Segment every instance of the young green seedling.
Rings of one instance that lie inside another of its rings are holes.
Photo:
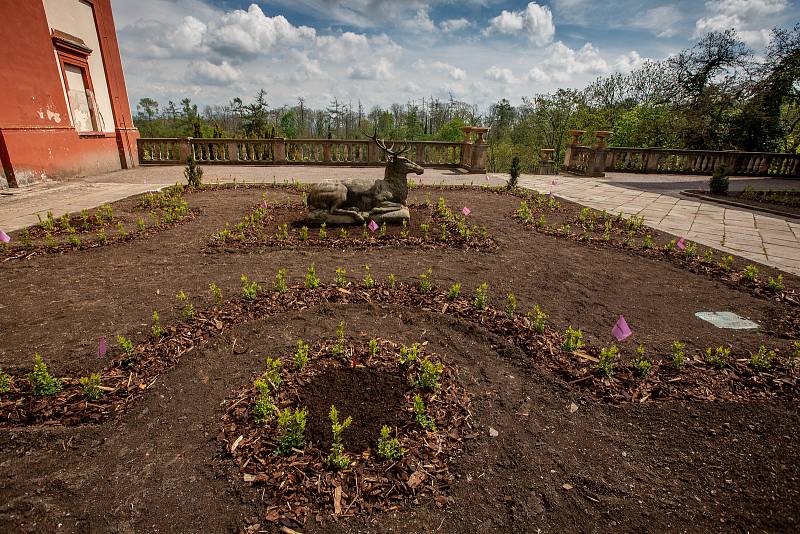
[[[330,469],[339,470],[346,468],[350,463],[350,459],[344,451],[344,446],[342,440],[342,434],[352,423],[352,417],[348,416],[344,421],[339,422],[339,415],[334,405],[332,405],[329,412],[329,417],[331,424],[333,439],[331,447],[331,451],[326,460],[326,463]]]

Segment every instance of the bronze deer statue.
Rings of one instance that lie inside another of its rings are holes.
[[[386,155],[387,162],[384,179],[367,178],[344,180],[327,180],[312,186],[308,196],[309,214],[307,220],[312,223],[346,224],[363,223],[370,218],[378,223],[399,223],[410,218],[409,210],[405,204],[408,192],[407,175],[412,172],[420,175],[424,173],[424,168],[402,156],[410,147],[395,152],[394,145],[387,148],[384,142],[377,138],[377,130],[373,136],[367,135]]]

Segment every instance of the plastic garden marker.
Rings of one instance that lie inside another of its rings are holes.
[[[268,206],[266,200],[263,200],[262,205],[263,209],[267,210],[268,208]]]
[[[0,242],[7,243],[9,243],[11,240],[10,236],[7,235],[4,231],[0,230]]]
[[[679,250],[684,251],[686,247],[685,245],[685,241],[683,237],[682,237],[677,241],[676,246]]]
[[[624,317],[625,316],[620,315],[618,320],[612,329],[612,336],[618,341],[622,341],[631,335],[632,333]]]
[[[462,210],[462,212],[464,216],[468,216],[471,212],[471,211],[468,207],[464,207]]]
[[[379,227],[377,223],[373,220],[371,220],[368,226],[369,230],[374,233]]]
[[[97,351],[98,357],[99,358],[100,358],[104,357],[107,351],[107,345],[106,340],[104,336],[99,337],[98,353]]]
[[[490,176],[488,175],[486,175],[486,181],[490,181]]]

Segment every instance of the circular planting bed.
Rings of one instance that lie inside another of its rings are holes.
[[[280,359],[268,358],[266,372],[228,401],[223,420],[223,439],[245,480],[265,487],[266,519],[291,526],[304,525],[312,516],[319,524],[331,516],[342,517],[399,509],[422,497],[435,497],[439,503],[447,502],[446,492],[453,479],[449,467],[452,458],[460,453],[463,434],[470,428],[469,396],[458,384],[455,369],[417,343],[409,348],[384,339],[362,341],[345,339],[343,323],[335,340],[320,341],[309,346],[299,342],[297,352]]]

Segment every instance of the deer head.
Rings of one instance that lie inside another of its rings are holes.
[[[387,161],[386,176],[388,178],[394,176],[400,175],[404,176],[412,172],[419,175],[424,174],[424,168],[414,162],[403,156],[403,154],[409,151],[411,147],[407,146],[403,148],[399,151],[395,151],[394,145],[387,148],[384,142],[377,138],[377,127],[373,135],[365,134],[369,139],[375,142],[378,147],[386,154]]]

